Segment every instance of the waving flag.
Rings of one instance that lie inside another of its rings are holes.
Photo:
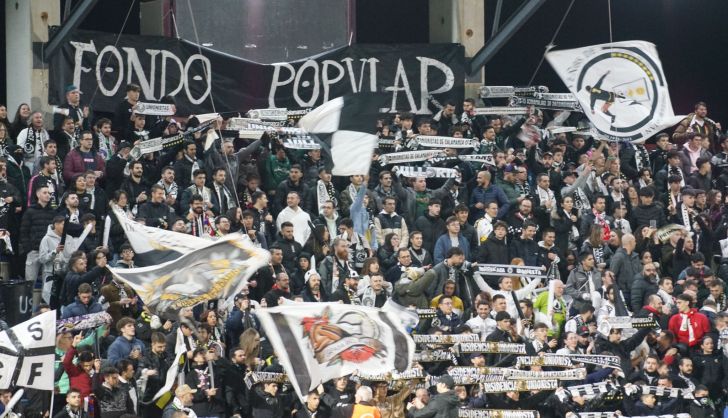
[[[599,135],[611,141],[618,141],[640,143],[664,129],[678,123],[683,117],[674,115],[667,85],[655,45],[642,41],[627,41],[567,50],[547,52],[546,58],[578,101]]]
[[[414,342],[406,333],[400,321],[394,314],[376,308],[332,303],[298,303],[261,310],[256,313],[278,357],[298,395],[303,399],[308,392],[327,380],[349,374],[357,370],[364,370],[372,374],[389,372],[395,369],[402,372],[409,368],[414,356]]]
[[[373,93],[359,93],[337,98],[329,101],[316,108],[307,114],[298,122],[298,126],[319,140],[322,147],[329,153],[334,164],[331,174],[340,176],[359,175],[364,175],[368,174],[373,152],[378,146],[378,137],[374,134],[379,110],[384,103],[384,95]]]
[[[168,317],[175,317],[180,308],[191,307],[210,299],[227,298],[240,292],[248,279],[256,270],[268,264],[270,256],[269,252],[254,246],[240,234],[231,234],[218,241],[207,241],[207,246],[186,254],[175,260],[153,266],[129,269],[110,268],[111,273],[130,285],[153,312]]]
[[[212,241],[190,235],[153,227],[149,227],[129,219],[123,211],[114,208],[112,210],[125,232],[127,238],[135,253],[134,262],[139,266],[152,266],[177,259],[183,255],[208,246]]]

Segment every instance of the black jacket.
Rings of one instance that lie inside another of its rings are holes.
[[[49,204],[44,207],[38,204],[34,204],[29,207],[23,215],[20,231],[20,252],[26,254],[34,250],[38,250],[41,240],[45,236],[48,229],[48,225],[52,224],[53,219],[56,215],[56,211]]]
[[[417,410],[411,410],[408,415],[414,418],[454,418],[458,417],[458,397],[453,390],[444,393],[440,393],[432,397],[430,401],[424,408]]]
[[[652,330],[649,328],[644,328],[639,330],[636,334],[629,338],[621,341],[617,343],[613,343],[602,337],[598,337],[595,342],[595,354],[600,354],[606,351],[619,357],[622,370],[631,370],[630,352],[636,348]]]
[[[649,226],[652,220],[656,221],[656,227],[660,228],[666,224],[665,210],[662,206],[654,202],[649,205],[640,205],[632,209],[630,225],[633,231],[637,231],[640,226]]]
[[[138,212],[137,218],[145,220],[145,226],[168,228],[173,221],[176,217],[173,210],[165,202],[157,203],[148,201],[140,205]]]
[[[411,231],[418,231],[422,233],[423,241],[423,248],[427,249],[429,253],[433,253],[436,240],[440,236],[446,231],[446,226],[444,220],[439,217],[431,217],[426,213],[418,218],[415,222],[414,228]]]
[[[287,240],[279,236],[278,240],[274,243],[282,249],[282,254],[283,256],[282,263],[286,270],[291,274],[296,268],[296,257],[301,253],[303,249],[301,244],[294,240]]]

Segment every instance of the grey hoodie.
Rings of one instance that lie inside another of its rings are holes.
[[[45,278],[53,274],[54,262],[56,255],[56,247],[60,244],[61,238],[53,229],[53,225],[49,225],[46,235],[41,240],[39,248],[39,260],[42,264],[42,277]],[[64,269],[68,260],[65,258],[63,263]]]

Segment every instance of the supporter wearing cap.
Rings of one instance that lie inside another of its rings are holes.
[[[360,299],[357,296],[357,290],[359,279],[359,275],[351,269],[342,281],[338,289],[331,295],[330,300],[332,302],[340,301],[345,304],[361,305]]]
[[[680,184],[682,188],[685,184],[685,181],[687,177],[683,170],[679,152],[675,150],[671,150],[666,153],[667,166],[655,174],[655,185],[658,191],[662,191],[667,189],[668,176],[678,176],[680,179]]]
[[[437,394],[431,398],[426,405],[417,397],[407,406],[409,416],[413,418],[438,417],[457,417],[457,411],[459,400],[454,390],[455,384],[454,379],[449,375],[445,374],[439,378],[436,387]]]
[[[165,418],[172,418],[174,412],[179,411],[183,412],[187,414],[193,413],[190,408],[193,403],[193,399],[197,391],[196,389],[192,389],[189,385],[185,384],[177,387],[175,391],[175,396],[172,402],[165,407],[162,417]]]
[[[57,106],[54,110],[53,126],[55,131],[60,132],[62,127],[63,122],[67,116],[72,119],[74,124],[78,129],[85,130],[91,130],[90,122],[91,118],[91,112],[88,106],[82,106],[80,98],[82,93],[76,85],[68,84],[64,88],[65,93],[66,103]]]
[[[506,196],[510,205],[516,205],[521,201],[523,197],[519,188],[516,183],[516,177],[518,168],[514,163],[509,163],[503,169],[503,179],[496,183],[504,193]]]

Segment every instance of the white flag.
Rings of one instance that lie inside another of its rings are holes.
[[[655,46],[650,43],[642,41],[626,41],[567,50],[547,52],[546,58],[581,105],[583,110],[600,136],[612,141],[640,143],[663,130],[678,123],[683,117],[674,115],[671,103],[667,84]]]
[[[127,238],[135,253],[134,263],[138,266],[152,266],[177,259],[183,255],[207,246],[211,241],[196,236],[143,225],[128,218],[125,213],[117,208],[111,209],[124,230]]]
[[[7,389],[12,385],[43,390],[53,390],[54,384],[54,366],[55,360],[56,314],[54,310],[39,315],[0,333],[0,389]]]
[[[327,380],[350,374],[357,370],[364,370],[370,374],[385,373],[395,369],[402,372],[409,368],[413,360],[415,344],[395,315],[377,308],[331,303],[299,303],[260,310],[256,314],[298,396],[304,399],[308,392]]]
[[[186,254],[175,260],[153,266],[128,269],[110,268],[112,274],[127,283],[134,289],[151,311],[161,315],[176,317],[176,313],[182,308],[194,306],[205,301],[232,296],[240,292],[250,276],[260,268],[268,264],[270,253],[253,245],[240,234],[227,235],[218,241],[207,241],[207,246]]]

